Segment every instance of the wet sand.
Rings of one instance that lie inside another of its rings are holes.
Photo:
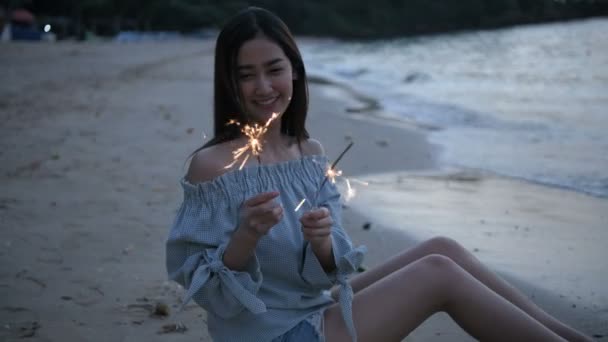
[[[11,341],[27,337],[35,341],[208,341],[204,311],[190,303],[182,313],[176,312],[182,289],[167,280],[164,264],[164,240],[182,195],[177,181],[183,175],[187,155],[211,133],[212,41],[125,44],[106,43],[0,44],[0,64],[10,68],[1,68],[0,105],[0,218],[1,228],[0,271],[1,321],[0,340]],[[517,199],[509,192],[516,183],[484,176],[480,181],[417,174],[435,167],[437,149],[426,142],[424,133],[408,126],[370,120],[367,111],[348,110],[366,105],[339,87],[311,83],[310,133],[323,142],[330,157],[337,155],[351,139],[356,144],[340,164],[346,173],[371,181],[345,209],[345,223],[355,242],[369,245],[368,267],[428,236],[439,234],[453,236],[498,270],[521,282],[522,289],[537,288],[535,298],[543,307],[590,333],[606,335],[606,293],[600,285],[605,278],[605,262],[594,259],[607,255],[596,245],[605,240],[606,201],[517,182]],[[471,340],[443,315],[437,315],[412,334],[407,340],[442,341]],[[555,218],[546,211],[563,206]],[[371,222],[371,230],[361,229],[366,222]]]
[[[606,336],[608,324],[608,291],[605,286],[608,281],[608,253],[604,247],[608,237],[608,202],[581,194],[470,171],[445,170],[428,172],[401,172],[369,175],[358,177],[370,183],[368,187],[360,187],[358,194],[348,205],[352,210],[366,213],[371,224],[366,231],[362,227],[356,232],[351,232],[355,240],[382,246],[380,253],[373,253],[367,260],[372,266],[396,253],[404,246],[436,236],[447,236],[459,242],[486,264],[521,290],[546,311],[573,326],[597,337]],[[420,340],[435,340],[431,332],[438,327],[451,337],[440,340],[467,339],[453,323],[440,323],[436,320],[429,323],[430,329],[419,329]]]

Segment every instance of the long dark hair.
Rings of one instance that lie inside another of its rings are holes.
[[[212,139],[192,153],[193,155],[200,150],[210,146],[238,138],[241,134],[239,126],[226,124],[232,119],[243,123],[248,121],[241,99],[237,81],[237,57],[239,50],[243,44],[261,34],[279,45],[289,60],[296,75],[293,85],[293,91],[292,98],[288,107],[281,117],[281,133],[295,137],[298,143],[309,137],[305,127],[305,123],[308,107],[308,90],[307,79],[304,65],[301,55],[293,37],[285,23],[278,16],[267,10],[256,7],[249,7],[234,16],[225,24],[216,41],[214,76],[214,135]]]

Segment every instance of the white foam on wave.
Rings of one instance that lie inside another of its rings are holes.
[[[488,170],[499,174],[578,191],[602,197],[608,197],[608,120],[606,113],[608,106],[608,42],[600,34],[608,30],[608,19],[595,19],[583,21],[519,27],[502,30],[363,43],[343,43],[332,41],[304,46],[303,52],[310,72],[346,85],[379,101],[386,115],[432,128],[431,141],[444,147],[443,162],[447,164]]]

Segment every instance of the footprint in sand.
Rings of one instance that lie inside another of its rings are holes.
[[[47,286],[46,282],[41,277],[27,269],[22,269],[13,275],[7,277],[3,277],[3,282],[0,287],[1,291],[0,294],[5,294],[13,296],[17,294],[22,294],[26,296],[38,297],[42,295]]]
[[[91,306],[96,304],[100,302],[105,299],[105,294],[101,287],[97,284],[91,283],[85,280],[75,280],[71,282],[79,287],[72,293],[64,293],[64,300],[70,300],[76,304],[85,307]]]
[[[41,327],[40,319],[36,313],[25,307],[13,306],[5,306],[0,309],[0,318],[2,318],[3,327],[0,330],[0,341],[19,341],[28,338],[36,337],[36,341],[46,341],[46,339],[41,340],[39,336],[36,336],[37,332]]]

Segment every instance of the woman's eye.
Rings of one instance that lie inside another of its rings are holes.
[[[253,76],[250,74],[242,74],[237,77],[241,80],[243,80],[249,79]]]
[[[271,69],[270,72],[273,74],[278,74],[284,69],[280,68],[273,68],[275,69]]]

